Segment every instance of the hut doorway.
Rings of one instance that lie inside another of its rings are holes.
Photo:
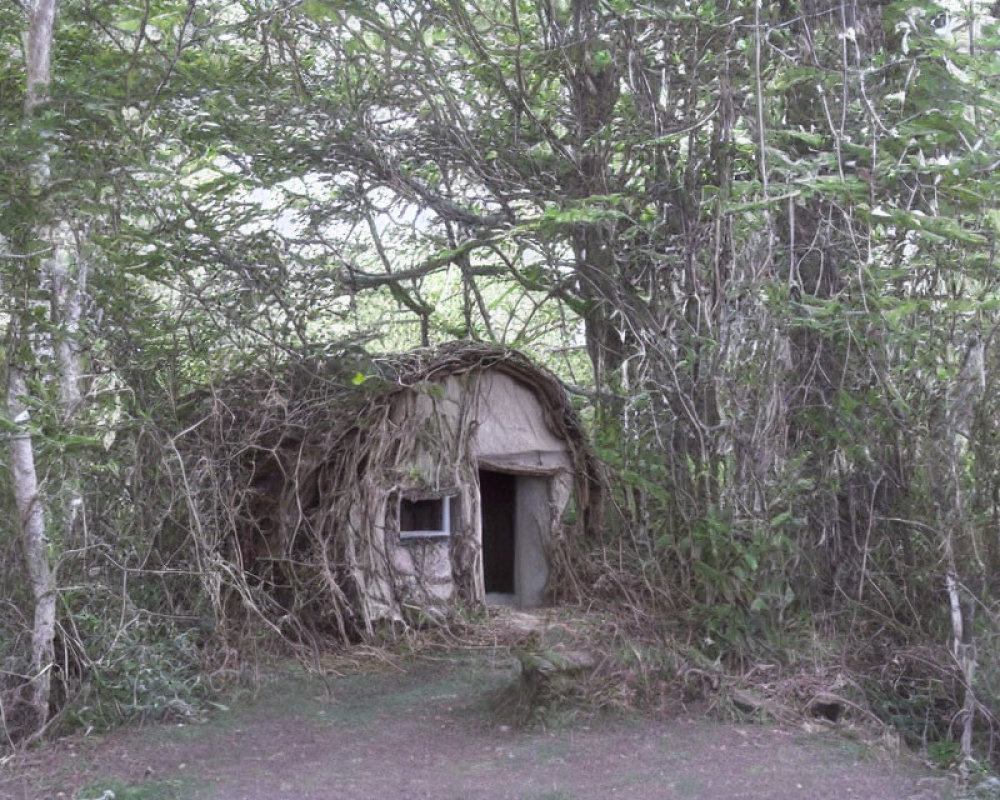
[[[548,574],[544,543],[550,524],[550,512],[548,498],[548,478],[541,476],[519,475],[480,468],[479,473],[483,574],[488,603],[521,607],[541,606]]]

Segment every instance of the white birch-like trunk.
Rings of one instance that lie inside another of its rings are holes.
[[[37,731],[47,722],[51,687],[51,671],[54,660],[54,645],[56,610],[56,574],[49,561],[45,514],[35,467],[34,447],[28,425],[30,417],[23,398],[26,394],[26,383],[18,365],[10,365],[8,369],[7,409],[11,419],[20,429],[10,437],[10,459],[11,479],[18,518],[18,527],[35,605],[32,635],[30,698],[29,702],[34,716],[32,727]]]
[[[44,271],[48,276],[51,287],[51,318],[55,328],[53,347],[56,362],[59,372],[59,395],[64,417],[67,421],[76,413],[82,400],[82,386],[81,363],[79,348],[79,332],[87,274],[86,261],[79,256],[79,251],[69,225],[64,221],[50,228],[46,237],[52,249],[43,266]]]
[[[57,576],[47,532],[46,507],[36,468],[35,449],[31,433],[26,374],[43,361],[38,336],[25,325],[33,310],[27,298],[23,307],[11,310],[12,333],[7,365],[6,406],[7,416],[18,427],[8,440],[11,481],[17,515],[16,523],[34,603],[29,690],[28,700],[32,717],[24,733],[30,736],[39,733],[48,722],[56,624]],[[64,329],[55,335],[55,352],[60,371],[61,400],[67,415],[79,404],[79,367],[65,366],[60,349],[78,324],[81,282],[69,278],[73,238],[68,225],[46,225],[36,230],[36,237],[47,249],[40,273],[47,275],[52,285],[52,311],[56,327]],[[29,24],[26,45],[27,76],[24,109],[26,120],[31,120],[38,107],[47,100],[51,74],[51,54],[57,0],[35,0],[25,5]],[[48,152],[41,152],[30,166],[35,190],[44,190],[51,182]],[[66,342],[68,360],[72,360],[72,342]]]
[[[59,403],[63,422],[70,426],[83,400],[79,331],[87,273],[87,263],[80,256],[80,251],[69,225],[64,221],[50,227],[46,240],[51,244],[51,255],[42,262],[42,270],[50,285],[50,317],[53,330],[52,350],[58,374]],[[63,486],[62,518],[63,542],[68,546],[72,546],[80,517],[85,507],[76,476],[72,474],[78,465],[75,457],[65,456],[64,466],[68,474]]]
[[[977,665],[975,642],[973,636],[973,603],[962,603],[962,592],[970,592],[969,588],[961,585],[959,563],[968,571],[970,567],[981,574],[986,568],[977,558],[968,558],[976,549],[968,544],[975,535],[967,523],[962,480],[963,461],[972,432],[976,405],[985,389],[985,355],[983,342],[977,341],[971,345],[949,400],[946,435],[950,438],[947,444],[946,467],[949,473],[951,507],[946,514],[944,553],[946,564],[946,589],[948,593],[952,624],[952,651],[963,677],[963,700],[961,744],[964,773],[973,762],[973,732],[977,703],[974,686]]]
[[[27,12],[29,16],[29,30],[27,48],[27,75],[25,109],[27,116],[32,115],[36,107],[46,99],[51,78],[51,52],[54,24],[57,4],[55,0],[35,0],[27,5]]]

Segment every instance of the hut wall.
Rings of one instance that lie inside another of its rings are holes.
[[[470,456],[468,431],[473,424],[469,417],[475,406],[469,402],[469,377],[450,376],[443,381],[420,384],[397,396],[391,414],[394,424],[415,431],[412,449],[387,473],[383,493],[389,496],[390,507],[375,538],[382,543],[392,572],[394,595],[401,610],[423,608],[447,603],[459,595],[476,600],[475,583],[460,579],[470,571],[469,562],[475,562],[474,529],[470,523],[476,507],[469,479]],[[400,499],[451,497],[451,536],[438,538],[428,537],[401,538],[400,522],[396,513]]]
[[[537,467],[545,470],[570,469],[572,462],[565,442],[553,433],[545,417],[544,409],[531,389],[509,376],[496,371],[480,373],[478,391],[474,394],[476,427],[472,448],[476,458],[489,461],[493,466],[501,467],[506,464],[513,468],[523,469]]]
[[[419,605],[456,598],[480,602],[487,599],[483,580],[481,500],[479,486],[479,467],[517,475],[515,595],[519,604],[530,606],[541,604],[549,575],[547,551],[572,491],[572,458],[564,441],[552,432],[543,406],[530,387],[499,371],[478,371],[454,375],[405,395],[396,414],[415,423],[419,431],[412,460],[400,467],[398,488],[402,493],[425,492],[432,496],[453,495],[452,535],[446,539],[400,539],[397,530],[387,530],[385,540],[393,562],[398,594],[404,603]]]
[[[397,395],[388,419],[408,441],[397,462],[390,464],[378,497],[367,498],[379,508],[370,518],[375,536],[358,538],[372,542],[373,556],[366,584],[375,590],[368,598],[370,618],[397,617],[402,613],[446,604],[457,598],[479,603],[486,599],[482,562],[482,532],[479,484],[479,467],[517,474],[517,531],[516,597],[523,606],[541,604],[549,575],[547,551],[573,490],[572,459],[565,442],[552,432],[543,407],[532,390],[509,375],[493,370],[451,374],[441,380],[419,384]],[[399,499],[440,498],[452,497],[450,537],[401,537],[398,510]]]

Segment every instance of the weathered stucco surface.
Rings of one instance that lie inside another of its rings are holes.
[[[540,606],[543,602],[549,571],[545,546],[551,532],[552,506],[549,489],[550,479],[536,476],[520,476],[517,480],[517,508],[515,526],[517,541],[515,553],[515,592],[518,605],[524,607]]]
[[[473,447],[476,457],[497,466],[507,464],[512,467],[569,468],[571,463],[566,444],[552,432],[545,418],[544,409],[530,389],[509,376],[494,372],[481,373],[474,417],[477,422]]]
[[[571,495],[571,459],[566,443],[551,431],[543,408],[531,389],[499,371],[452,375],[441,382],[415,388],[414,392],[402,396],[393,418],[418,418],[425,435],[417,435],[411,458],[398,469],[394,496],[453,495],[452,536],[446,539],[414,538],[401,540],[396,522],[384,526],[385,556],[395,575],[395,594],[404,605],[449,601],[463,586],[465,599],[484,602],[481,547],[482,533],[478,470],[482,466],[519,475],[517,492],[515,584],[516,602],[526,607],[542,604],[549,572],[545,548]]]

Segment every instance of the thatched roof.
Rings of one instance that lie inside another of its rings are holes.
[[[373,357],[354,349],[290,360],[278,371],[245,372],[201,394],[188,405],[186,436],[179,440],[191,489],[191,505],[197,509],[199,544],[218,575],[217,615],[231,615],[230,604],[248,606],[277,629],[333,623],[345,639],[370,628],[365,579],[378,567],[366,561],[350,538],[365,526],[378,526],[377,508],[359,523],[356,498],[376,491],[385,474],[412,452],[414,433],[389,420],[391,410],[400,394],[479,370],[497,370],[529,388],[540,403],[551,431],[566,443],[574,468],[579,534],[594,531],[601,492],[598,464],[563,385],[555,375],[517,351],[473,342],[457,342],[398,355]]]

